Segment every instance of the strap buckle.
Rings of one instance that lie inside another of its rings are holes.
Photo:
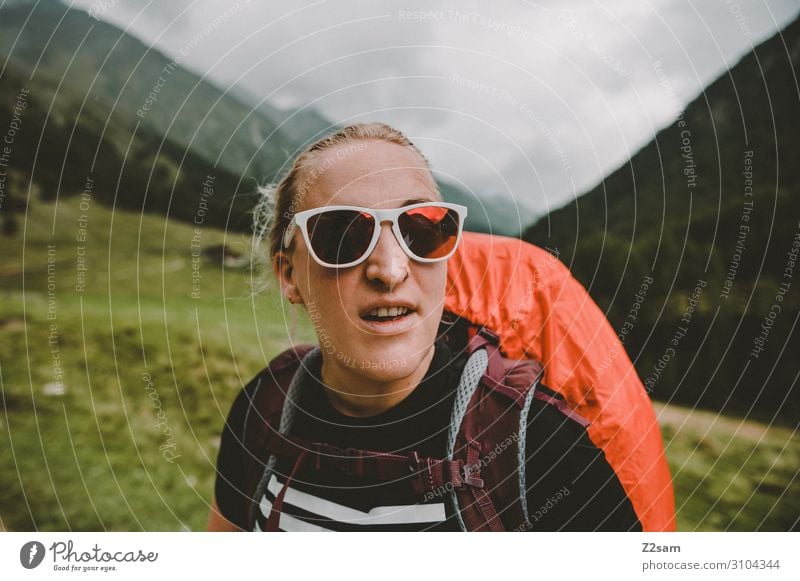
[[[418,495],[422,495],[434,489],[433,477],[430,458],[426,457],[424,459],[420,457],[417,451],[412,451],[408,453],[409,466],[409,470],[412,475],[411,484],[413,492]]]
[[[500,336],[496,333],[487,327],[483,326],[478,329],[477,333],[483,337],[495,346],[499,346],[500,342]]]
[[[336,448],[334,453],[341,457],[336,458],[332,458],[340,472],[348,476],[364,476],[364,456],[361,450],[353,448]]]
[[[473,487],[480,488],[484,488],[484,483],[483,479],[479,478],[480,472],[480,466],[467,463],[464,463],[462,467],[462,481],[466,484]]]
[[[309,451],[312,455],[313,459],[312,467],[316,470],[329,471],[337,471],[349,476],[362,476],[365,468],[364,457],[359,450],[352,448],[344,448],[324,443],[315,442],[309,447]]]

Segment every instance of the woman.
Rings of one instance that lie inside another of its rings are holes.
[[[381,123],[351,125],[315,143],[300,155],[279,185],[268,239],[273,269],[284,298],[305,308],[319,338],[319,346],[292,375],[294,395],[291,428],[280,431],[305,441],[352,449],[444,459],[456,392],[467,359],[463,344],[443,336],[447,321],[443,308],[448,259],[459,242],[467,208],[443,202],[426,159],[402,133]],[[284,367],[275,360],[267,374],[263,372],[238,395],[222,435],[214,500],[208,530],[266,530],[462,530],[464,523],[460,509],[447,500],[450,490],[410,489],[404,478],[379,479],[350,471],[323,469],[299,455],[296,463],[272,454],[282,443],[248,445],[245,424],[260,413],[258,397],[284,389],[275,374]],[[525,467],[526,530],[640,530],[639,522],[613,471],[579,424],[565,420],[556,407],[541,403],[529,417],[524,441],[528,442]],[[458,477],[459,486],[470,479],[468,470]],[[277,422],[277,417],[263,419],[267,428]],[[252,475],[263,473],[257,487]]]

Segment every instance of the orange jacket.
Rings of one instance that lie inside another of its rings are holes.
[[[445,308],[479,325],[485,325],[500,334],[502,350],[511,358],[531,358],[543,362],[545,370],[544,383],[564,396],[570,406],[592,422],[588,430],[592,442],[603,450],[633,505],[645,531],[674,531],[675,527],[673,488],[657,420],[649,398],[624,348],[607,319],[582,286],[558,259],[545,250],[513,238],[465,232],[460,246],[448,264],[448,281]]]

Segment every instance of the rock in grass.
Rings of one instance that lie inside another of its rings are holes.
[[[63,396],[65,392],[66,388],[64,384],[60,382],[51,382],[45,384],[42,388],[42,393],[47,396]]]

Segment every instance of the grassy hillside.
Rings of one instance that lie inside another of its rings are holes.
[[[800,62],[800,19],[759,46],[696,98],[671,126],[658,133],[654,140],[594,189],[546,217],[525,232],[524,239],[554,249],[590,291],[619,332],[646,386],[658,399],[750,416],[795,426],[800,415],[796,353],[800,352],[797,254],[800,247],[800,166],[796,160],[800,142],[798,70]],[[665,94],[674,96],[672,79],[654,64]]]
[[[779,531],[800,530],[800,434],[795,430],[763,424],[750,420],[656,402],[656,408],[675,489],[678,531]]]
[[[192,270],[194,228],[150,216],[115,212],[93,202],[85,212],[74,197],[58,204],[35,203],[18,234],[5,242],[0,272],[0,364],[4,411],[0,421],[0,516],[8,529],[85,530],[172,530],[201,527],[206,518],[220,429],[234,395],[286,342],[286,328],[275,297],[269,289],[252,302],[248,270],[226,269],[203,258],[198,271]],[[232,248],[247,251],[247,239],[202,227],[200,241],[203,247],[224,241]],[[79,291],[79,252],[84,252],[84,288]],[[53,244],[54,269],[48,272],[49,244]],[[79,242],[80,228],[86,228],[86,242]]]
[[[286,322],[276,293],[270,289],[251,301],[248,270],[223,267],[204,258],[194,271],[192,246],[198,235],[191,227],[152,216],[116,211],[92,202],[82,208],[78,197],[58,202],[33,204],[18,233],[6,241],[0,271],[0,382],[4,410],[0,417],[0,526],[12,530],[196,530],[204,528],[213,486],[214,463],[225,415],[238,389],[286,344],[287,327],[300,342],[314,337],[305,317]],[[800,438],[788,431],[670,406],[659,406],[669,459],[675,477],[681,530],[786,530],[800,513],[797,472],[800,461]],[[247,253],[249,240],[204,227],[198,236],[201,247],[222,243]]]

